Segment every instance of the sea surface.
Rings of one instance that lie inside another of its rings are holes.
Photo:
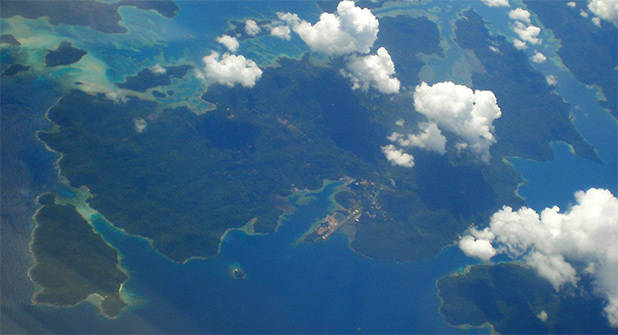
[[[400,264],[388,261],[370,260],[351,251],[344,235],[335,235],[325,242],[314,244],[298,243],[297,240],[310,225],[334,209],[331,197],[341,182],[326,184],[322,190],[309,194],[311,201],[298,206],[294,213],[284,218],[282,225],[276,233],[268,235],[248,235],[241,231],[231,231],[225,235],[219,256],[204,260],[195,259],[185,264],[173,263],[154,251],[146,240],[128,235],[112,226],[98,214],[91,214],[90,221],[105,240],[116,248],[122,256],[121,266],[129,271],[130,279],[124,287],[124,295],[133,305],[117,320],[106,322],[122,330],[125,324],[145,323],[153,329],[168,332],[255,332],[452,332],[437,312],[439,301],[434,285],[436,279],[456,270],[470,261],[457,248],[450,248],[443,251],[436,259]],[[240,267],[246,274],[246,279],[234,279],[230,272],[231,267]],[[80,208],[82,215],[88,215],[90,209]]]
[[[311,194],[313,201],[297,205],[297,210],[285,218],[278,232],[270,235],[248,235],[241,231],[231,231],[224,238],[219,256],[204,260],[195,259],[185,264],[174,264],[154,251],[146,240],[123,233],[78,200],[79,193],[60,184],[52,186],[54,154],[45,154],[44,147],[34,138],[34,130],[49,127],[40,116],[55,100],[59,92],[44,78],[29,84],[40,93],[32,99],[33,110],[40,114],[36,122],[25,121],[17,134],[28,147],[23,157],[24,175],[36,182],[23,182],[23,202],[31,201],[38,192],[52,189],[69,201],[75,201],[94,227],[121,254],[121,265],[131,277],[123,288],[123,297],[131,302],[131,306],[116,320],[104,319],[94,306],[84,302],[75,308],[65,309],[29,305],[29,299],[35,289],[24,276],[29,266],[27,244],[32,223],[3,219],[3,270],[8,269],[21,285],[11,287],[11,318],[30,325],[33,332],[83,333],[94,329],[102,333],[155,332],[402,332],[444,333],[465,332],[448,326],[437,312],[439,301],[434,284],[436,279],[475,262],[454,247],[446,248],[434,259],[400,264],[368,259],[351,251],[345,236],[335,235],[327,241],[316,244],[295,243],[297,239],[313,223],[333,209],[332,195],[340,184],[332,183]],[[183,60],[195,61],[215,47],[214,38],[225,30],[227,17],[245,18],[257,13],[271,19],[277,10],[290,10],[307,19],[315,20],[320,11],[311,2],[230,2],[214,7],[208,18],[196,8],[198,2],[180,1],[180,15],[173,21],[131,8],[122,8],[123,22],[130,27],[130,34],[110,38],[109,43],[102,45],[100,35],[83,28],[59,27],[56,33],[82,40],[80,46],[109,65],[102,70],[111,81],[119,81],[155,60],[162,63]],[[573,200],[573,192],[591,187],[604,187],[617,194],[617,122],[596,103],[594,90],[578,82],[559,64],[548,62],[535,68],[545,74],[555,74],[558,78],[557,91],[571,104],[577,130],[598,150],[602,163],[595,163],[572,155],[564,144],[553,144],[555,156],[553,161],[538,162],[515,158],[509,159],[528,182],[518,191],[536,211],[555,204],[565,209]],[[261,64],[270,64],[280,53],[298,57],[305,49],[296,37],[284,46],[276,39],[267,37],[254,42],[242,42],[240,47]],[[464,84],[468,81],[465,71],[453,77],[454,63],[463,62],[461,52],[449,48],[445,61],[432,60],[433,71],[425,69],[420,78],[439,80],[452,79]],[[505,10],[454,2],[452,10],[433,13],[446,28],[457,8],[470,5],[492,23],[497,33],[509,34]],[[127,52],[123,57],[115,58],[114,49],[138,41],[151,44],[140,52]],[[234,279],[230,274],[230,267],[240,267],[247,275],[245,279]],[[555,45],[548,43],[543,51],[550,58],[555,55]],[[13,212],[15,218],[25,217],[32,205]],[[160,27],[163,35],[151,36],[149,27]],[[403,6],[397,10],[405,12],[419,9]],[[101,69],[95,61],[87,63],[92,68]],[[24,83],[2,82],[20,88]],[[43,158],[28,164],[29,156]],[[194,47],[196,43],[204,43],[202,50]],[[186,91],[179,99],[194,94]],[[451,36],[447,28],[444,36]]]

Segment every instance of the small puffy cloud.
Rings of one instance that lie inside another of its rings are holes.
[[[618,0],[589,0],[588,5],[588,9],[596,16],[607,21],[612,22],[615,24],[618,23]]]
[[[490,7],[508,7],[510,6],[508,0],[482,0],[482,2],[486,5]]]
[[[521,8],[516,8],[516,9],[509,11],[508,17],[512,19],[521,21],[525,23],[529,23],[531,22],[530,17],[530,12]]]
[[[227,35],[223,35],[216,38],[216,41],[221,44],[225,46],[229,51],[233,52],[237,51],[239,47],[239,43],[237,39],[231,36]]]
[[[299,19],[296,14],[288,13],[278,13],[278,17],[292,27],[293,31],[297,33],[308,46],[311,50],[331,56],[335,56],[348,54],[356,52],[363,53],[368,53],[376,40],[379,28],[379,22],[369,9],[357,7],[353,1],[345,0],[339,3],[335,13],[322,13],[318,22],[312,24],[306,21]]]
[[[432,122],[423,122],[419,124],[419,134],[409,134],[406,136],[396,132],[392,133],[388,138],[390,141],[398,143],[400,146],[409,147],[418,147],[426,150],[439,152],[442,156],[446,152],[445,147],[447,140],[442,134],[440,130],[436,124]]]
[[[108,99],[113,101],[118,104],[123,103],[127,103],[128,99],[126,94],[120,91],[116,90],[108,90],[104,92],[105,97]]]
[[[401,119],[399,119],[395,122],[396,126],[403,127],[405,124],[405,120]]]
[[[527,48],[527,47],[526,43],[520,40],[515,38],[514,40],[513,38],[513,44],[515,48],[519,50],[523,50]]]
[[[302,21],[298,16],[297,14],[286,12],[276,12],[277,16],[279,20],[283,21],[288,25],[293,27],[294,26],[299,25]]]
[[[598,27],[601,27],[601,22],[599,17],[594,17],[590,20]]]
[[[614,328],[618,328],[618,296],[610,296],[609,299],[607,306],[603,309],[609,322]]]
[[[574,1],[569,1],[571,2],[567,2],[566,4],[568,7],[575,8],[576,6],[576,2]]]
[[[542,63],[546,61],[546,56],[543,54],[537,51],[531,58],[532,61],[536,63]]]
[[[249,19],[245,21],[245,32],[250,36],[255,36],[261,32],[261,29],[258,24],[253,20]]]
[[[377,50],[377,55],[357,56],[352,56],[347,59],[346,70],[341,72],[352,81],[353,89],[360,89],[365,91],[372,87],[385,94],[394,94],[399,92],[400,87],[400,83],[398,79],[393,77],[395,73],[395,67],[388,52],[385,48],[381,47]]]
[[[490,158],[489,147],[496,141],[493,133],[493,121],[502,115],[495,96],[491,91],[473,90],[463,85],[457,85],[452,82],[441,82],[431,86],[424,82],[415,88],[414,97],[414,106],[417,112],[424,114],[430,121],[435,123],[442,129],[446,129],[461,138],[460,143],[475,154],[484,162],[488,162]]]
[[[535,45],[540,43],[542,41],[538,37],[541,30],[539,27],[532,25],[527,25],[519,21],[515,21],[512,27],[514,32],[518,35],[519,39],[524,40],[522,41],[528,42]]]
[[[166,72],[166,68],[160,65],[161,64],[156,64],[150,68],[150,71],[156,74],[165,74]]]
[[[289,27],[285,25],[281,25],[279,26],[274,26],[270,28],[270,34],[273,36],[286,40],[290,40],[291,38],[291,31]]]
[[[496,53],[500,53],[500,51],[497,47],[490,45],[489,48],[492,52]]]
[[[547,321],[548,317],[548,314],[543,310],[536,315],[538,319],[544,322]]]
[[[461,240],[471,255],[486,260],[489,254],[473,253],[470,241],[480,245],[482,241],[488,242],[499,253],[505,253],[512,258],[520,258],[545,278],[558,290],[565,284],[577,285],[579,276],[585,274],[594,277],[595,293],[608,300],[604,311],[611,325],[618,328],[618,242],[618,199],[608,190],[592,188],[586,191],[575,192],[575,204],[562,214],[557,206],[543,210],[540,214],[529,208],[524,207],[516,211],[506,206],[492,215],[489,226],[481,231],[473,229]]]
[[[246,87],[253,87],[262,74],[262,71],[253,60],[247,59],[241,55],[232,55],[226,52],[221,57],[219,53],[213,51],[210,55],[203,57],[203,61],[205,65],[203,75],[205,78],[231,87],[237,84]]]
[[[589,16],[588,12],[587,12],[583,9],[581,9],[580,12],[580,16],[585,17],[583,18],[587,18]]]
[[[400,166],[410,168],[414,166],[414,160],[413,156],[409,154],[404,152],[400,149],[396,148],[394,145],[390,144],[381,148],[387,160],[391,162],[392,165]]]
[[[546,76],[546,81],[548,85],[552,86],[556,86],[557,82],[557,78],[554,74]]]
[[[493,247],[489,241],[475,238],[473,236],[467,235],[462,238],[458,243],[459,247],[467,256],[472,257],[478,258],[482,260],[487,261],[491,259],[496,253],[496,251]]]
[[[135,118],[134,120],[133,118],[134,127],[137,133],[141,133],[145,130],[147,126],[147,121],[142,118]]]

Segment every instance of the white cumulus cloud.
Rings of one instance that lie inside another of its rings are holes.
[[[538,36],[541,30],[539,27],[532,25],[527,25],[519,21],[515,21],[512,27],[514,32],[518,35],[519,39],[534,45],[539,44],[541,41]]]
[[[546,76],[546,81],[548,85],[552,86],[556,86],[557,82],[557,78],[554,74]]]
[[[599,17],[594,17],[590,20],[598,27],[601,27],[601,22]]]
[[[468,148],[484,162],[488,162],[490,158],[489,147],[496,141],[493,132],[493,121],[502,115],[495,96],[491,91],[473,90],[463,85],[457,85],[452,82],[441,82],[431,86],[424,82],[415,88],[414,97],[414,106],[417,112],[424,114],[429,120],[435,123],[441,128],[456,134],[461,140],[459,147]]]
[[[166,72],[166,68],[160,65],[161,64],[156,64],[150,68],[151,72],[158,74],[165,74]]]
[[[521,8],[516,8],[516,9],[509,11],[508,17],[512,19],[521,21],[525,23],[529,23],[531,22],[530,17],[530,12]]]
[[[487,261],[491,259],[496,253],[496,251],[493,247],[489,241],[475,238],[473,236],[467,235],[460,239],[458,244],[460,249],[468,256],[478,258]]]
[[[239,43],[237,39],[231,36],[227,35],[223,35],[216,38],[216,41],[221,44],[225,46],[229,51],[233,52],[237,51],[239,47]]]
[[[613,327],[618,327],[618,242],[618,200],[609,190],[592,188],[586,191],[575,192],[575,204],[563,212],[556,206],[544,210],[539,214],[532,209],[524,207],[516,211],[509,207],[504,207],[492,216],[488,227],[481,231],[474,229],[460,240],[460,245],[464,245],[466,253],[487,261],[489,254],[478,251],[488,247],[484,243],[490,243],[497,253],[505,253],[512,258],[520,258],[550,282],[557,291],[565,284],[577,285],[580,276],[585,273],[594,277],[595,293],[606,299],[607,304],[604,310],[608,320]],[[471,240],[479,246],[475,249],[469,246]]]
[[[548,314],[543,310],[537,314],[537,318],[542,321],[544,322],[547,321],[548,318]]]
[[[395,73],[395,67],[388,52],[385,48],[381,47],[377,50],[377,55],[357,56],[350,56],[347,60],[346,71],[342,71],[346,77],[350,78],[353,85],[353,89],[360,89],[365,91],[372,87],[385,94],[394,94],[399,92],[400,86],[399,80],[393,76]]]
[[[335,56],[348,54],[356,52],[363,53],[368,53],[376,40],[379,28],[379,22],[369,9],[357,7],[353,1],[345,0],[339,3],[335,13],[322,13],[318,22],[312,24],[306,21],[299,19],[296,14],[288,13],[278,13],[278,17],[289,25],[313,51],[319,52],[331,56]]]
[[[508,7],[510,6],[508,0],[482,0],[482,2],[486,5],[490,7]]]
[[[546,61],[546,56],[543,54],[537,51],[531,58],[532,61],[536,63],[542,63]]]
[[[526,43],[520,40],[515,38],[514,40],[513,38],[513,44],[515,48],[519,50],[523,50],[527,48],[527,47]]]
[[[133,118],[134,127],[137,133],[141,133],[146,129],[147,125],[147,121],[142,118],[135,118],[134,120]]]
[[[407,153],[403,152],[403,150],[396,148],[394,145],[390,144],[381,148],[387,160],[390,161],[392,165],[400,166],[410,168],[414,166],[414,160],[413,156]]]
[[[569,7],[574,8],[576,7],[576,2],[572,1],[568,2],[565,4]]]
[[[615,24],[618,23],[618,0],[590,0],[588,3],[588,9],[596,16],[607,21],[612,22]]]
[[[249,19],[245,21],[245,32],[250,36],[255,36],[262,31],[259,25],[253,20]]]
[[[442,156],[446,152],[445,147],[447,140],[442,134],[440,130],[436,124],[432,122],[421,122],[419,126],[420,133],[416,134],[409,134],[406,136],[397,132],[392,133],[388,138],[391,141],[397,143],[401,146],[408,147],[418,147],[426,150],[439,152]]]
[[[291,31],[289,27],[285,25],[280,25],[278,26],[274,26],[270,28],[270,33],[271,35],[282,39],[289,40],[291,39]]]
[[[107,99],[114,101],[114,103],[121,104],[125,103],[128,101],[128,97],[126,93],[124,91],[116,90],[104,90],[104,94]]]
[[[241,55],[232,55],[228,53],[224,53],[221,57],[219,53],[213,51],[210,55],[203,57],[203,61],[205,65],[203,75],[205,78],[231,87],[237,84],[246,87],[253,87],[262,74],[262,71],[253,60],[247,59]]]

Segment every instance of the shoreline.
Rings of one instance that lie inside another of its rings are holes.
[[[451,324],[441,311],[442,308],[445,302],[440,293],[440,290],[437,283],[442,277],[434,280],[435,291],[437,296],[439,300],[439,304],[437,310],[437,312],[440,316],[443,321],[450,327],[462,330],[480,329],[489,328],[491,335],[500,335],[500,333],[496,330],[494,326],[491,322],[487,321],[479,325],[474,325],[465,323],[463,324]],[[462,272],[455,272],[448,275],[445,277],[452,276],[459,276],[464,274],[469,271],[472,265],[467,265]]]
[[[39,263],[38,259],[32,248],[35,238],[39,223],[36,217],[40,211],[45,205],[39,204],[39,199],[42,195],[51,194],[49,191],[36,195],[35,200],[38,207],[32,217],[34,225],[30,235],[30,240],[28,244],[28,248],[33,260],[32,264],[28,269],[26,274],[29,280],[36,286],[36,290],[32,295],[30,301],[34,306],[46,306],[56,308],[71,308],[86,302],[91,304],[97,308],[102,316],[108,319],[116,319],[121,313],[115,316],[109,315],[103,311],[102,302],[104,301],[105,297],[96,292],[91,293],[83,299],[73,304],[65,305],[37,301],[37,296],[47,289],[38,283],[32,276],[32,271]],[[128,271],[120,266],[120,252],[111,246],[94,228],[86,218],[84,218],[89,224],[94,233],[100,236],[105,243],[117,251],[117,263],[116,268],[127,276],[127,279],[121,283],[117,292],[121,300],[126,304],[125,308],[130,307],[130,303],[122,299],[122,291],[126,282],[130,279]],[[98,301],[92,301],[92,296],[98,297]],[[57,203],[54,200],[54,204],[62,205],[61,203]]]
[[[217,253],[212,255],[195,255],[179,261],[171,258],[158,250],[154,245],[154,240],[148,237],[135,233],[131,233],[109,221],[104,215],[90,206],[87,200],[95,196],[86,185],[80,186],[79,188],[73,187],[68,179],[62,173],[60,163],[64,157],[64,153],[53,149],[44,141],[39,136],[40,133],[53,133],[58,131],[59,127],[54,121],[49,118],[49,112],[63,99],[64,94],[57,99],[55,103],[46,110],[44,117],[51,125],[51,129],[43,130],[37,130],[35,133],[36,140],[44,145],[45,149],[59,156],[54,163],[54,167],[57,173],[58,182],[66,187],[77,196],[73,197],[79,201],[72,201],[67,198],[58,197],[58,204],[67,203],[73,205],[84,219],[90,224],[94,231],[98,233],[91,220],[94,215],[98,216],[111,227],[127,235],[145,240],[156,253],[173,263],[180,264],[185,264],[192,260],[206,260],[220,255],[221,245],[225,237],[230,231],[239,230],[244,232],[249,235],[266,235],[271,233],[256,233],[253,229],[253,219],[239,227],[227,228],[219,238]],[[346,178],[345,176],[338,180],[323,179],[321,187],[313,190],[306,188],[296,191],[282,198],[286,200],[296,196],[302,196],[323,191],[325,187],[333,183],[338,182]],[[288,203],[287,205],[281,208],[282,212],[278,217],[276,226],[272,233],[277,233],[280,226],[284,224],[282,220],[293,213],[297,207]],[[107,245],[114,249],[121,258],[122,253],[108,242],[103,239]],[[87,217],[82,212],[88,212]],[[129,276],[128,271],[123,272]],[[76,195],[84,195],[82,198]]]
[[[27,272],[27,278],[37,287],[30,300],[33,305],[44,305],[57,308],[71,308],[85,302],[90,302],[89,297],[97,293],[92,293],[80,301],[72,305],[61,305],[50,303],[41,303],[36,301],[36,298],[45,288],[38,283],[31,275],[31,271],[38,263],[38,259],[32,249],[36,231],[39,226],[38,220],[35,217],[44,206],[39,203],[39,198],[45,194],[54,194],[54,203],[59,205],[68,204],[72,205],[80,216],[89,224],[92,231],[100,237],[106,245],[113,249],[117,254],[117,261],[116,268],[127,276],[127,279],[121,283],[117,292],[120,298],[126,305],[125,309],[131,306],[129,302],[122,299],[124,285],[131,279],[128,269],[123,268],[121,264],[122,258],[122,253],[105,239],[96,229],[88,217],[84,217],[78,205],[68,201],[63,201],[64,199],[58,195],[51,192],[44,192],[35,196],[35,201],[37,208],[31,217],[34,223],[28,244],[28,249],[31,255],[32,263]],[[52,133],[58,131],[59,126],[49,118],[49,113],[64,97],[63,93],[51,106],[47,108],[44,114],[44,118],[51,124],[51,128],[46,130],[36,130],[35,137],[38,142],[44,145],[46,150],[59,156],[54,162],[54,169],[56,170],[57,182],[69,188],[76,195],[80,194],[81,189],[77,189],[71,186],[69,181],[62,173],[60,166],[60,162],[64,157],[64,153],[55,150],[39,137],[39,133],[44,132]],[[101,301],[97,304],[92,304],[99,309],[101,315],[108,319],[116,319],[121,313],[116,316],[111,316],[103,312],[101,304],[104,298],[101,296]],[[85,185],[84,190],[87,194],[86,198],[82,199],[87,205],[87,199],[93,195]]]

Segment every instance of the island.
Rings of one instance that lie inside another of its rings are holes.
[[[228,268],[230,276],[235,280],[242,280],[247,278],[247,275],[239,263],[236,262],[233,264]]]
[[[76,48],[72,46],[71,42],[62,41],[56,50],[49,50],[45,57],[45,63],[47,67],[52,67],[64,65],[69,65],[78,62],[87,52],[83,50]]]
[[[618,117],[618,82],[615,78],[618,74],[618,69],[614,67],[618,62],[618,30],[612,22],[599,21],[599,26],[594,24],[591,18],[580,15],[580,8],[572,8],[566,5],[566,1],[536,1],[524,0],[525,5],[535,13],[544,26],[552,31],[556,38],[560,39],[560,47],[558,53],[562,61],[569,69],[577,79],[588,85],[596,85],[605,96],[601,103],[614,117]],[[577,3],[578,6],[585,7],[585,3]]]
[[[19,64],[10,64],[10,65],[6,67],[2,73],[2,76],[13,76],[19,73],[20,72],[29,70],[30,67],[25,65]]]
[[[498,264],[470,266],[460,273],[456,273],[440,278],[436,283],[441,303],[439,311],[448,323],[462,327],[481,327],[489,324],[498,333],[598,333],[603,334],[616,333],[609,325],[603,314],[604,303],[602,299],[589,293],[592,285],[592,278],[582,278],[582,285],[588,289],[582,290],[564,290],[556,293],[549,281],[541,277],[532,269],[517,263],[498,263]]]
[[[339,222],[354,222],[344,226],[352,249],[366,256],[403,262],[434,256],[451,243],[473,222],[487,222],[490,215],[504,205],[518,207],[524,204],[515,192],[522,179],[505,159],[514,155],[534,159],[551,159],[552,153],[549,142],[559,140],[572,144],[578,155],[595,160],[597,154],[579,135],[568,118],[568,105],[551,92],[542,75],[532,68],[524,54],[516,50],[504,39],[490,36],[482,19],[468,10],[456,24],[457,43],[475,53],[488,69],[485,73],[473,72],[475,88],[493,90],[497,96],[503,115],[496,123],[497,144],[493,145],[491,162],[485,164],[458,154],[454,145],[443,155],[432,151],[414,150],[415,165],[412,169],[393,165],[385,159],[382,150],[398,119],[414,124],[425,120],[422,114],[414,112],[412,97],[406,93],[392,96],[352,89],[349,80],[340,74],[341,59],[315,64],[309,52],[300,59],[279,58],[276,66],[264,68],[262,76],[252,88],[211,85],[201,98],[217,105],[210,111],[197,116],[186,107],[166,108],[157,102],[131,97],[121,105],[103,96],[76,91],[67,92],[47,114],[57,127],[38,135],[49,147],[64,154],[58,165],[73,186],[87,186],[94,196],[88,202],[117,227],[152,240],[153,247],[175,262],[182,262],[192,257],[209,257],[217,254],[221,237],[226,230],[240,227],[251,220],[256,233],[274,233],[287,196],[299,189],[318,189],[324,180],[339,180],[347,176],[355,181],[345,189],[349,204],[343,213],[323,227],[321,236],[329,237],[341,230]],[[442,53],[437,25],[425,18],[384,18],[385,30],[402,35],[415,31],[412,41],[440,57]],[[186,65],[169,65],[143,69],[117,86],[138,91],[168,85],[172,77],[181,78],[190,68]],[[409,78],[417,78],[420,65],[418,56],[409,56],[411,47],[379,35],[376,45],[388,45],[390,52],[398,57],[398,68],[407,69]],[[495,44],[505,53],[500,58],[486,47],[490,42]],[[517,80],[510,78],[514,70],[518,75]]]
[[[0,36],[0,43],[4,43],[10,45],[16,46],[21,44],[13,35],[9,34],[4,34]]]
[[[179,65],[177,66],[166,66],[155,72],[150,68],[143,69],[135,75],[127,77],[123,83],[116,84],[120,88],[127,89],[140,92],[144,92],[151,88],[161,86],[166,86],[170,84],[172,78],[182,78],[193,67],[189,65]],[[160,96],[153,92],[153,95],[160,97]]]
[[[50,24],[55,25],[64,24],[69,25],[86,26],[98,31],[106,33],[126,33],[127,29],[120,24],[121,17],[117,9],[122,6],[130,6],[146,10],[154,9],[162,15],[166,17],[173,17],[178,9],[172,0],[142,1],[137,1],[127,0],[119,2],[103,2],[95,0],[82,0],[78,1],[68,0],[45,1],[31,0],[8,0],[0,2],[0,17],[7,18],[18,16],[34,19],[42,17],[47,17]]]
[[[154,97],[159,98],[163,98],[167,96],[162,92],[157,90],[153,90],[151,93]]]
[[[473,52],[480,61],[484,69],[482,72],[472,72],[472,79],[475,89],[491,90],[495,94],[503,115],[494,122],[495,130],[499,139],[495,145],[493,152],[505,157],[512,156],[524,157],[536,160],[553,160],[553,152],[550,146],[551,141],[560,141],[570,144],[578,156],[595,161],[600,161],[594,148],[578,133],[569,116],[570,106],[558,95],[553,93],[544,76],[533,69],[525,53],[517,49],[503,37],[490,35],[481,17],[471,9],[461,14],[463,18],[456,22],[456,41],[458,45]],[[489,48],[490,44],[501,52],[497,53]]]
[[[55,204],[55,195],[48,193],[39,196],[38,200],[41,207],[34,216],[36,226],[32,234],[31,248],[35,261],[29,272],[29,276],[40,288],[33,296],[32,302],[56,306],[67,307],[80,303],[91,296],[100,297],[98,306],[104,315],[111,318],[117,317],[126,305],[120,295],[121,286],[129,277],[119,268],[118,259],[118,253],[104,241],[80,215],[72,205]]]
[[[378,40],[376,45],[384,46],[388,51],[393,61],[396,65],[397,75],[402,85],[409,86],[413,86],[419,84],[418,75],[425,63],[418,54],[443,56],[443,51],[440,45],[440,34],[437,25],[425,17],[412,18],[404,15],[393,17],[385,17],[380,19],[380,29],[378,35]]]

